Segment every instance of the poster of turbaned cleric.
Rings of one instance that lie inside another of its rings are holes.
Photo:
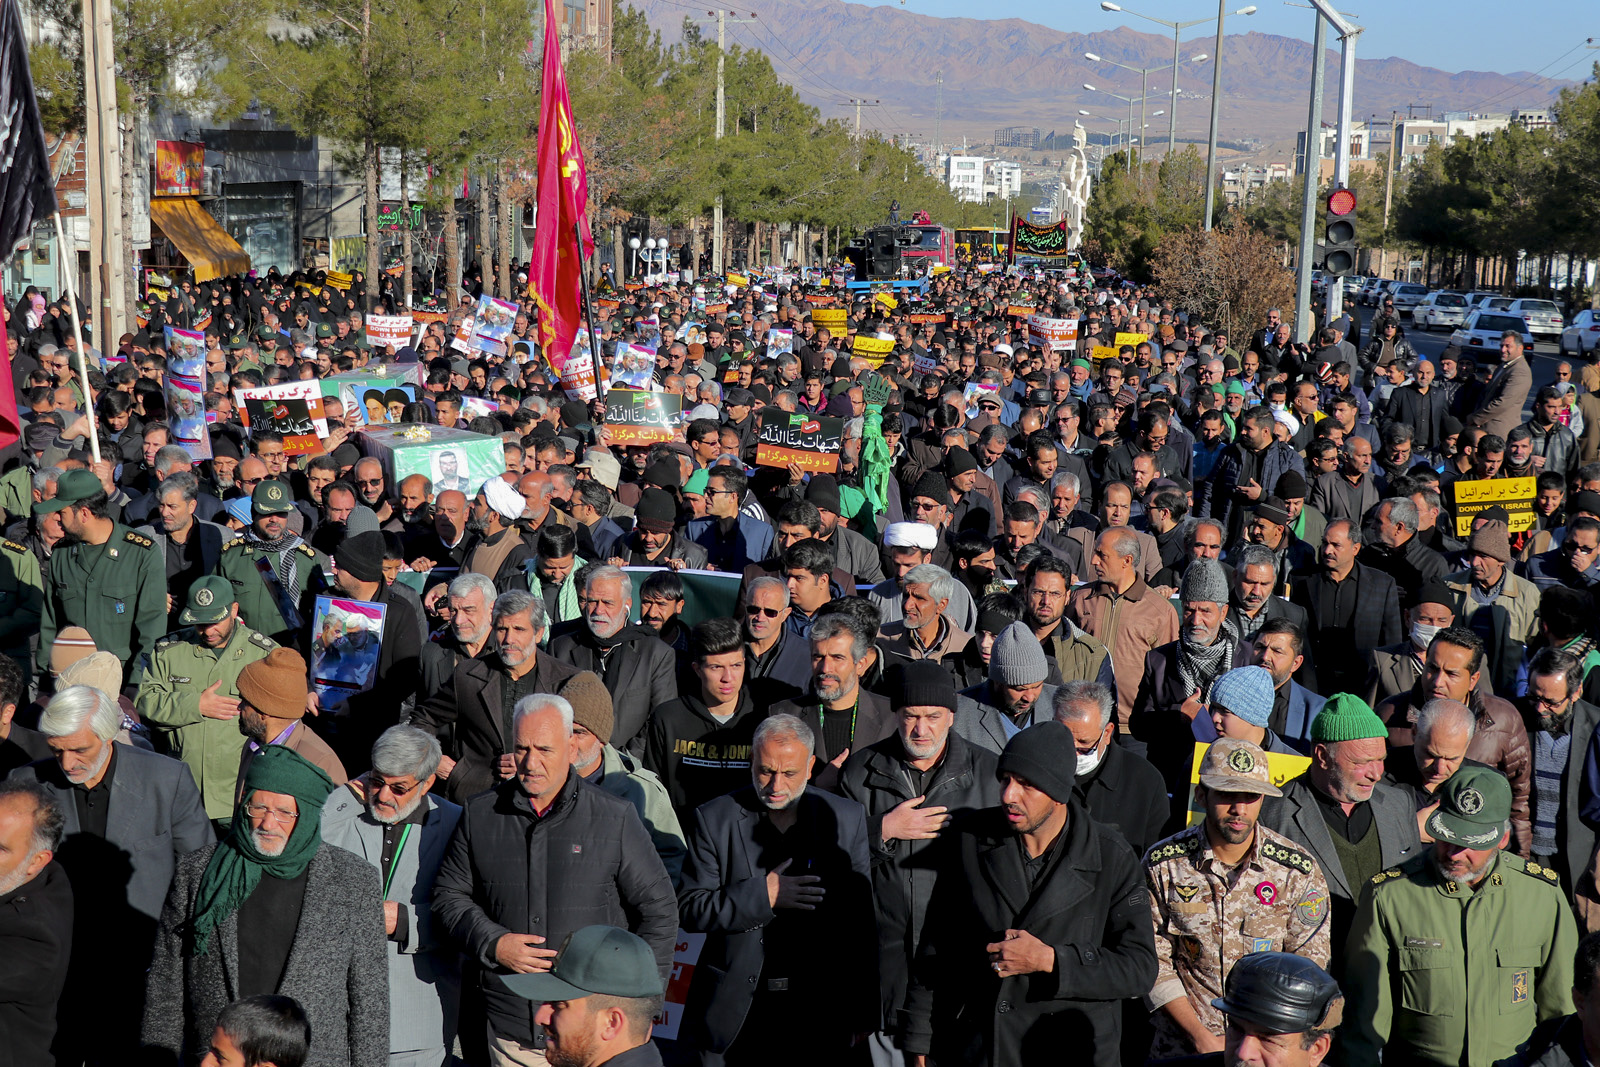
[[[386,604],[319,596],[315,600],[311,657],[312,682],[324,706],[332,706],[356,694],[370,689],[375,681],[380,656]]]
[[[626,342],[617,342],[610,375],[610,385],[613,390],[620,388],[646,390],[651,388],[657,361],[656,350]]]
[[[205,335],[198,331],[185,330],[167,326],[164,330],[168,356],[165,377],[165,387],[169,429],[172,442],[185,449],[193,460],[199,461],[211,458],[212,454],[204,401],[205,385]]]
[[[757,465],[787,468],[791,463],[809,472],[835,473],[838,469],[844,419],[840,418],[788,412],[769,407],[762,410],[760,416],[756,461]]]
[[[476,310],[476,340],[478,349],[504,354],[506,340],[510,336],[518,310],[516,303],[482,294]]]
[[[629,445],[671,441],[681,412],[682,396],[644,390],[614,388],[607,394],[605,424],[608,442],[615,445]]]

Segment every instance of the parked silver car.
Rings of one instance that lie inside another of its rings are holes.
[[[1467,302],[1460,293],[1439,291],[1428,294],[1412,311],[1412,323],[1420,329],[1431,330],[1457,327],[1464,323],[1467,311]]]
[[[1507,311],[1522,318],[1534,336],[1559,341],[1565,326],[1564,318],[1558,306],[1550,300],[1534,298],[1522,298],[1511,302]]]

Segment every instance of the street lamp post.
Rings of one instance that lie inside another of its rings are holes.
[[[1102,0],[1100,7],[1107,12],[1123,12],[1171,28],[1174,34],[1174,55],[1171,93],[1172,99],[1172,108],[1169,120],[1169,155],[1175,147],[1176,119],[1176,104],[1178,97],[1177,80],[1181,30],[1211,22],[1209,18],[1178,22],[1157,18],[1127,9],[1109,0]],[[1237,15],[1253,15],[1257,9],[1253,4],[1232,12]],[[1214,60],[1220,64],[1221,47],[1219,34],[1217,53]]]
[[[1175,56],[1175,63],[1152,68],[1140,68],[1106,59],[1094,53],[1086,52],[1083,57],[1093,62],[1109,65],[1141,74],[1141,123],[1140,146],[1142,163],[1143,131],[1143,114],[1144,102],[1147,97],[1147,76],[1151,73],[1156,73],[1175,65],[1178,61]],[[1174,89],[1174,96],[1169,124],[1169,155],[1175,131],[1176,97]],[[1205,52],[1190,57],[1190,62],[1199,63],[1206,61],[1209,57]],[[1156,117],[1165,112],[1159,111],[1150,117]]]
[[[637,236],[633,236],[628,239],[627,244],[631,251],[631,255],[630,260],[631,264],[630,271],[630,276],[637,276],[638,251],[641,246],[641,241]]]
[[[1132,135],[1134,119],[1133,114],[1133,104],[1137,102],[1140,106],[1142,117],[1144,99],[1142,95],[1138,98],[1128,97],[1106,90],[1100,89],[1089,83],[1083,83],[1083,88],[1088,91],[1101,93],[1119,100],[1123,101],[1127,104],[1128,116],[1127,120],[1130,130],[1130,156],[1132,152]],[[1139,131],[1139,142],[1140,150],[1136,161],[1142,165],[1143,122],[1141,117],[1141,127]]]

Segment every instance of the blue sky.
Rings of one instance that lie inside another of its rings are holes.
[[[1365,28],[1358,53],[1364,58],[1398,57],[1448,71],[1540,72],[1546,76],[1580,80],[1588,74],[1600,51],[1585,50],[1584,39],[1592,36],[1600,44],[1600,5],[1591,0],[1534,0],[1517,6],[1511,18],[1505,5],[1484,0],[1347,0],[1349,10]],[[1165,34],[1167,29],[1127,14],[1101,11],[1097,0],[990,0],[979,8],[962,0],[904,0],[904,9],[941,17],[1021,18],[1065,31],[1090,32],[1120,24]],[[1227,19],[1227,32],[1256,31],[1311,40],[1312,11],[1275,0],[1258,0],[1254,16]],[[1215,14],[1216,6],[1204,0],[1134,0],[1121,6],[1170,21],[1188,21]],[[1252,0],[1229,0],[1228,11],[1238,10]],[[1205,26],[1185,32],[1185,39],[1206,32]],[[857,0],[877,6],[882,0]]]

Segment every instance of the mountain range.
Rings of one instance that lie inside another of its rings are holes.
[[[932,141],[937,123],[943,143],[988,143],[998,127],[1021,126],[1066,132],[1080,119],[1091,132],[1114,131],[1113,119],[1127,117],[1127,104],[1108,95],[1140,96],[1139,74],[1085,58],[1085,52],[1138,69],[1171,64],[1173,38],[1123,27],[1088,33],[1062,31],[1018,19],[939,18],[888,6],[868,6],[833,0],[755,0],[754,8],[730,13],[727,43],[766,51],[779,75],[826,116],[854,120],[853,98],[863,98],[862,125],[890,135],[909,134],[917,141]],[[1547,106],[1568,83],[1523,72],[1449,72],[1397,58],[1361,58],[1383,48],[1381,42],[1363,38],[1358,45],[1353,114],[1359,119],[1407,114],[1408,105],[1431,105],[1434,116],[1447,111],[1495,112]],[[1292,138],[1305,126],[1313,45],[1309,41],[1248,31],[1225,35],[1220,137],[1224,140],[1269,142]],[[1178,141],[1204,141],[1209,120],[1212,64],[1183,62],[1179,73]],[[714,20],[680,0],[642,0],[642,8],[666,41],[677,41],[686,14],[714,33]],[[1170,108],[1170,70],[1149,75],[1147,112]],[[1328,50],[1324,121],[1331,123],[1337,114],[1338,51]],[[1183,57],[1215,52],[1215,35],[1192,37],[1180,49]],[[1148,118],[1150,143],[1165,142],[1169,117]],[[1089,92],[1085,82],[1108,92]]]

